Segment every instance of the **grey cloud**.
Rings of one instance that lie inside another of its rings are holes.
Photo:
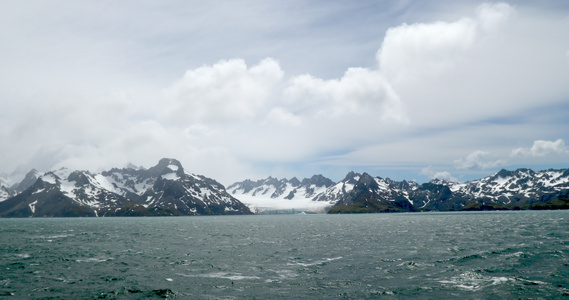
[[[489,169],[504,166],[506,163],[506,161],[501,159],[495,160],[487,159],[492,155],[488,152],[478,150],[471,153],[464,158],[455,160],[455,167],[458,169]]]
[[[431,166],[428,167],[421,170],[421,174],[426,176],[430,178],[431,179],[439,179],[448,181],[453,182],[458,182],[458,179],[452,176],[450,172],[446,171],[434,171]]]
[[[267,165],[325,164],[329,170],[351,165],[382,166],[433,165],[433,170],[446,170],[449,158],[467,156],[455,161],[457,170],[487,169],[507,164],[515,159],[518,165],[556,155],[552,163],[569,164],[557,141],[519,148],[514,156],[508,156],[514,145],[529,145],[547,135],[567,139],[566,123],[551,123],[548,116],[569,96],[568,27],[558,26],[567,13],[540,7],[510,6],[503,4],[467,4],[468,11],[444,1],[436,2],[429,13],[409,10],[421,2],[406,4],[397,3],[382,10],[356,2],[319,3],[266,1],[255,3],[228,1],[223,4],[176,2],[91,2],[61,1],[57,10],[52,3],[8,1],[0,11],[2,47],[0,78],[5,86],[0,93],[0,138],[3,148],[0,171],[68,165],[79,169],[104,168],[132,163],[149,167],[164,155],[178,158],[193,171],[224,180],[240,180],[252,173],[266,178]],[[489,126],[485,121],[498,119],[519,121]],[[432,176],[451,178],[450,174],[433,171]],[[542,117],[518,118],[529,111]]]
[[[569,154],[569,148],[565,144],[565,143],[561,138],[555,141],[539,140],[534,141],[533,146],[528,148],[520,147],[512,150],[511,155],[513,157],[522,157],[526,156],[535,157],[543,157],[548,155],[557,154]]]

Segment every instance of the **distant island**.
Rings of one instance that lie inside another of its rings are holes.
[[[122,169],[116,168],[97,174],[84,171],[61,169],[42,174],[35,170],[30,171],[22,181],[10,186],[0,184],[0,217],[80,217],[234,215],[280,213],[373,213],[396,212],[512,210],[569,209],[569,169],[555,169],[535,171],[529,169],[503,170],[482,179],[461,183],[445,181],[437,179],[421,184],[411,181],[395,181],[388,178],[374,177],[366,173],[349,172],[344,179],[336,183],[320,174],[302,180],[270,178],[254,181],[248,179],[225,187],[213,179],[187,172],[177,159],[163,158],[155,166],[148,169],[131,167]]]

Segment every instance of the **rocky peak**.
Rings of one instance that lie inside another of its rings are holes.
[[[278,179],[271,176],[269,176],[261,183],[264,185],[270,185],[275,186],[275,187],[280,185],[280,183]]]
[[[181,164],[178,160],[169,158],[164,158],[159,161],[157,165],[148,169],[147,172],[148,176],[156,178],[169,173],[175,172],[177,176],[184,176],[184,170]]]
[[[359,185],[363,185],[377,188],[377,182],[374,180],[376,179],[367,173],[365,172],[359,177],[358,184]]]
[[[515,175],[515,171],[510,171],[505,169],[501,169],[501,170],[492,176],[490,177],[495,178],[505,178],[510,177]]]
[[[85,174],[85,172],[79,171],[74,171],[69,175],[67,179],[72,182],[75,182],[76,187],[77,186],[81,186],[88,185],[90,182],[88,178]]]
[[[350,171],[345,177],[342,181],[343,182],[351,184],[356,184],[358,181],[361,174],[357,173],[353,171]]]
[[[301,184],[304,186],[314,185],[318,187],[324,186],[325,187],[329,187],[334,185],[335,183],[331,180],[327,178],[320,174],[316,175],[313,175],[310,179],[304,178]]]
[[[32,169],[27,173],[22,181],[13,185],[10,190],[17,191],[22,191],[28,188],[34,184],[41,175],[40,174],[36,169]]]
[[[239,188],[243,189],[244,194],[245,193],[249,193],[252,190],[256,188],[258,186],[256,183],[249,179],[247,179],[239,183],[235,183],[229,186],[228,189],[233,189],[235,190]]]
[[[294,177],[288,181],[293,187],[296,187],[301,185],[301,182],[295,177]]]

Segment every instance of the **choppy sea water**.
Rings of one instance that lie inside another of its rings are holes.
[[[0,298],[12,299],[115,299],[163,298],[194,299],[301,299],[362,299],[385,298],[456,299],[560,298],[569,294],[569,211],[524,211],[520,212],[376,214],[370,215],[280,215],[143,218],[6,219],[0,219]]]

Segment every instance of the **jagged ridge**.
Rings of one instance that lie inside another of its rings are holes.
[[[247,180],[230,185],[227,190],[215,180],[186,172],[178,160],[162,159],[157,165],[147,170],[130,167],[121,169],[115,168],[98,174],[82,171],[57,170],[40,175],[34,170],[28,174],[24,180],[8,188],[4,185],[0,186],[0,217],[56,216],[174,215],[243,214],[250,213],[249,207],[257,212],[274,209],[282,209],[323,212],[329,209],[333,212],[383,212],[452,210],[569,208],[569,169],[538,171],[520,169],[513,171],[503,170],[482,179],[461,183],[436,180],[421,184],[411,181],[399,181],[353,172],[348,173],[342,181],[336,183],[319,174],[301,181],[296,178],[280,179],[270,177],[258,181]]]
[[[453,210],[476,209],[513,209],[534,208],[538,204],[563,199],[569,188],[569,169],[539,171],[537,172],[527,169],[519,169],[515,171],[502,170],[482,179],[461,183],[436,180],[421,184],[411,181],[395,181],[388,178],[374,177],[366,173],[349,172],[342,181],[330,185],[328,181],[325,187],[309,195],[300,193],[287,194],[283,191],[291,191],[294,186],[291,182],[297,182],[296,177],[291,180],[270,178],[257,181],[248,180],[231,185],[228,189],[232,194],[246,203],[259,206],[261,198],[265,207],[283,200],[300,199],[327,204],[328,208],[333,206],[331,212],[379,212]]]
[[[99,174],[93,174],[87,171],[71,171],[63,169],[46,173],[38,178],[31,186],[20,193],[0,203],[0,217],[57,217],[80,216],[119,216],[194,215],[235,214],[250,214],[248,207],[227,193],[223,185],[207,177],[186,172],[178,160],[164,158],[157,165],[147,170],[130,168],[119,169],[115,168]]]

